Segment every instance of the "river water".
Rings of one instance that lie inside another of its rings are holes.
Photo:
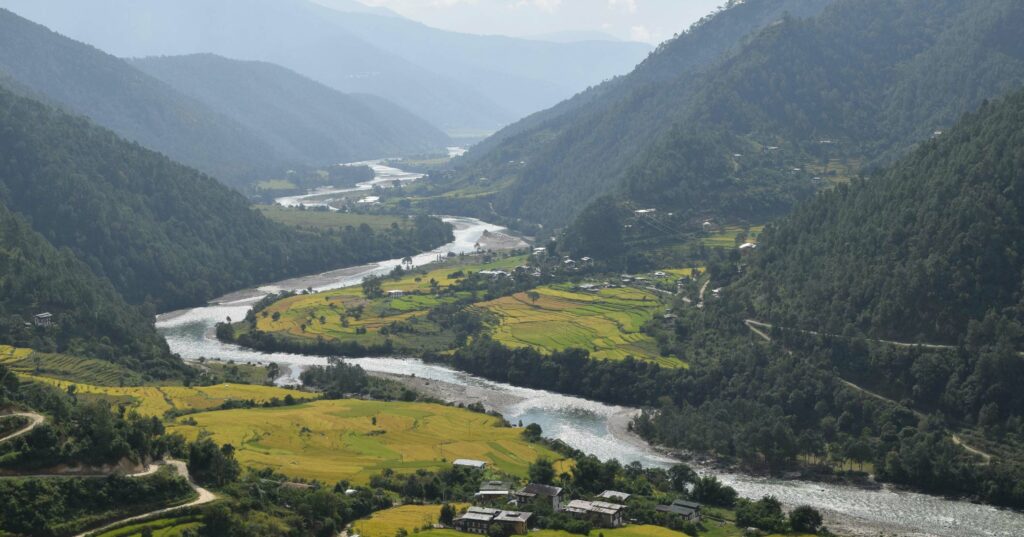
[[[628,432],[627,425],[636,410],[538,390],[527,389],[485,380],[462,372],[410,358],[365,358],[348,360],[371,372],[410,378],[453,402],[478,402],[503,414],[510,422],[538,423],[548,437],[560,439],[572,446],[605,459],[616,458],[624,463],[638,461],[647,466],[668,466],[675,461]],[[823,512],[830,527],[848,534],[953,537],[985,536],[1024,537],[1024,514],[981,505],[895,490],[870,491],[849,486],[776,479],[721,472],[705,468],[700,470],[714,474],[748,498],[773,495],[789,507],[808,503]],[[288,367],[289,375],[282,383],[293,382],[304,367],[327,364],[327,357],[278,353],[266,354],[219,342],[213,335],[214,325],[228,318],[242,319],[255,301],[273,292],[311,288],[320,291],[357,284],[367,275],[385,274],[401,262],[396,259],[283,281],[226,295],[205,306],[158,315],[157,326],[174,352],[191,361],[203,357],[240,362],[277,363]],[[455,241],[432,251],[413,257],[417,267],[434,261],[448,253],[472,252],[484,231],[497,232],[503,228],[470,218],[445,217],[454,227]],[[416,180],[421,176],[371,162],[379,177],[353,188],[325,191],[277,200],[286,205],[329,204],[330,195],[370,189],[377,184]]]

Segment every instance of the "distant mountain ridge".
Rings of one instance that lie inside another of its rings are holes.
[[[551,105],[591,85],[629,70],[651,50],[645,44],[604,42],[563,44],[511,38],[480,36],[441,31],[395,16],[341,11],[305,0],[96,0],[85,3],[74,0],[2,0],[2,6],[121,57],[172,56],[209,52],[233,59],[268,61],[347,93],[366,93],[386,98],[447,131],[490,132],[526,114]]]
[[[550,227],[565,226],[585,202],[603,194],[629,195],[629,186],[650,169],[673,169],[685,165],[670,160],[689,151],[658,151],[694,134],[721,129],[764,147],[780,146],[791,155],[801,156],[800,172],[830,155],[862,165],[890,160],[947,126],[988,97],[1000,96],[1024,83],[1024,40],[1012,38],[1010,29],[1024,26],[1024,4],[1010,0],[972,2],[965,0],[824,0],[817,2],[788,2],[784,0],[750,0],[727,7],[661,47],[628,76],[618,78],[509,127],[471,150],[448,181],[452,190],[473,193],[483,217],[493,207],[497,218],[530,220]],[[766,214],[729,212],[712,205],[700,209],[704,215],[726,218],[764,218]],[[661,208],[672,212],[673,205],[667,197]],[[476,184],[480,177],[488,178],[487,189]]]
[[[232,60],[209,54],[175,57],[146,58],[128,61],[135,67],[235,121],[276,151],[284,161],[297,164],[325,164],[356,161],[421,152],[436,151],[450,145],[450,138],[422,119],[380,98],[368,95],[347,95],[305,78],[289,70],[269,63]]]

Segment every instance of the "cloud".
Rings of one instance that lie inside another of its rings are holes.
[[[515,8],[531,6],[546,12],[554,12],[561,4],[561,0],[518,0],[514,5]]]
[[[633,41],[646,42],[652,42],[652,33],[646,26],[642,25],[638,25],[630,27],[630,36]]]
[[[637,7],[636,0],[608,0],[608,5],[610,9],[620,9],[632,14],[637,12]]]

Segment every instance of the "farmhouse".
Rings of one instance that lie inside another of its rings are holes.
[[[623,492],[611,490],[604,490],[598,497],[599,499],[604,500],[616,501],[622,503],[627,502],[631,495]]]
[[[676,500],[668,505],[660,505],[656,507],[656,511],[678,516],[686,520],[696,521],[701,519],[701,503],[682,500]]]
[[[35,315],[33,318],[33,322],[35,326],[40,327],[50,327],[52,324],[53,315],[49,312],[45,312]]]
[[[457,459],[453,461],[453,466],[458,467],[463,467],[477,469],[483,469],[487,466],[487,462],[483,461],[468,459]]]
[[[400,290],[390,290],[386,293],[389,299],[390,298],[400,298],[404,296],[404,291]]]
[[[657,210],[653,208],[648,208],[650,209],[639,209],[634,211],[634,214],[638,216],[653,214],[657,212]]]
[[[468,533],[479,534],[487,534],[491,526],[496,524],[501,526],[509,532],[513,534],[525,535],[528,531],[528,522],[532,514],[528,512],[506,511],[481,507],[470,507],[465,513],[454,520],[453,525],[456,530]]]
[[[622,505],[599,501],[572,500],[565,508],[564,511],[578,519],[585,520],[589,520],[598,526],[611,528],[623,526],[623,516],[625,507]]]
[[[563,488],[541,484],[531,483],[514,494],[520,506],[521,505],[530,503],[539,498],[549,500],[554,511],[560,510]]]
[[[512,490],[511,483],[500,481],[487,481],[482,483],[479,490],[473,497],[479,502],[493,504],[502,503],[507,503],[512,494]]]

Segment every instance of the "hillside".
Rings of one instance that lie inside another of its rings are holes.
[[[855,333],[894,340],[960,344],[975,330],[970,324],[991,315],[1018,323],[1024,320],[1020,302],[1024,292],[1019,275],[1024,268],[1021,239],[1024,222],[1024,179],[1019,171],[1024,168],[1024,93],[1018,93],[966,117],[957,128],[928,143],[884,173],[825,194],[767,229],[761,237],[762,250],[740,287],[747,287],[751,308],[759,318],[790,327],[840,334]]]
[[[185,96],[163,83],[138,71],[126,63],[89,46],[61,36],[5,10],[0,10],[0,71],[6,75],[0,83],[24,95],[42,99],[73,113],[84,115],[124,137],[222,178],[235,179],[279,162],[274,149],[240,124]]]
[[[0,203],[0,328],[0,343],[51,352],[68,352],[114,362],[157,378],[177,376],[185,369],[184,364],[171,356],[166,344],[155,331],[152,321],[139,310],[125,303],[109,283],[97,277],[67,250],[59,251]],[[53,325],[45,328],[32,325],[33,316],[45,312],[52,313]]]
[[[80,118],[76,118],[0,89],[0,201],[13,211],[21,213],[39,233],[56,246],[69,248],[100,277],[108,278],[130,303],[149,303],[160,311],[193,304],[252,284],[368,260],[398,257],[449,241],[450,228],[436,219],[422,218],[415,229],[382,232],[352,229],[327,235],[296,231],[270,221],[251,208],[243,197],[202,174],[124,140]]]
[[[647,45],[633,43],[556,43],[445,32],[385,12],[353,13],[345,1],[335,9],[305,0],[192,0],[169,2],[158,0],[107,0],[85,4],[74,0],[2,0],[1,5],[63,33],[122,57],[212,53],[231,58],[273,62],[346,93],[366,93],[386,98],[448,132],[470,133],[491,132],[529,113],[554,104],[589,86],[630,70],[651,50]],[[160,21],[164,24],[135,24],[140,20]]]
[[[130,61],[132,65],[245,127],[286,161],[296,163],[324,164],[355,161],[439,150],[450,144],[448,137],[425,121],[383,99],[365,95],[346,95],[281,67],[267,63],[235,61],[209,54],[187,56],[150,58]]]
[[[499,216],[532,220],[552,227],[566,224],[575,212],[563,210],[568,198],[573,208],[602,194],[621,192],[650,166],[667,169],[686,165],[671,160],[693,152],[678,147],[680,131],[698,138],[709,128],[747,139],[760,148],[777,147],[798,163],[783,169],[801,168],[805,188],[821,165],[836,159],[856,165],[886,161],[909,150],[915,143],[948,126],[987,97],[1001,96],[1024,82],[1024,57],[1017,40],[1000,38],[1024,22],[1024,7],[1008,0],[990,2],[898,0],[795,2],[764,0],[735,4],[699,23],[679,38],[666,44],[628,76],[603,85],[511,127],[471,151],[451,180],[450,190],[481,195],[480,212],[493,207]],[[693,216],[739,216],[718,205],[709,205]],[[789,188],[775,214],[785,211],[796,196]],[[488,177],[490,188],[476,186],[479,177]],[[666,199],[659,207],[673,211],[676,207]]]

